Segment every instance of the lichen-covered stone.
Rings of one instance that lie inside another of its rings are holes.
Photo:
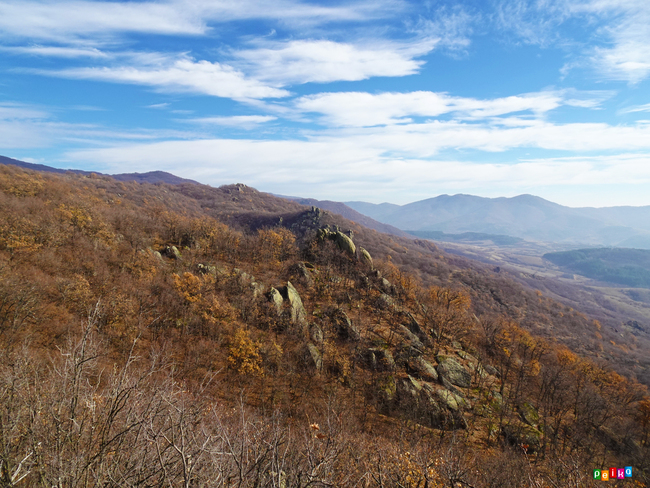
[[[312,343],[308,343],[306,347],[306,352],[305,356],[308,364],[313,367],[318,371],[322,371],[322,356],[320,352],[316,346]]]
[[[347,253],[351,255],[355,255],[356,251],[356,247],[354,243],[351,238],[340,232],[335,232],[335,241],[339,248]]]
[[[469,388],[471,384],[471,375],[468,370],[454,359],[452,358],[446,358],[440,362],[437,368],[437,371],[439,375],[447,380],[454,385],[464,388]]]
[[[367,350],[369,362],[373,365],[376,370],[383,371],[391,371],[395,369],[395,361],[392,354],[389,349],[379,348],[371,348]]]
[[[409,360],[407,364],[408,368],[415,374],[422,379],[426,381],[438,381],[438,374],[435,368],[427,361],[423,357],[420,357]]]
[[[373,260],[370,254],[367,250],[362,247],[359,248],[362,261],[363,262],[365,262],[372,270],[373,266]]]

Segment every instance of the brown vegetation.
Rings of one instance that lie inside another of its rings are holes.
[[[647,480],[650,455],[650,399],[644,386],[536,333],[527,321],[540,320],[592,330],[596,325],[533,293],[455,263],[428,243],[390,238],[322,212],[235,185],[215,189],[198,185],[160,186],[118,182],[107,177],[42,174],[0,166],[0,338],[3,358],[0,368],[0,486],[230,486],[295,487],[318,486],[441,487],[589,486],[593,468],[632,465],[638,487]],[[341,249],[334,240],[317,240],[317,229],[339,225],[374,256],[374,265]],[[457,380],[445,371],[455,368],[461,372]]]

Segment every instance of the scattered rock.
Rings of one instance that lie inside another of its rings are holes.
[[[380,286],[381,290],[385,293],[386,293],[390,294],[394,292],[392,284],[385,278],[381,278],[379,281]]]
[[[435,391],[438,398],[442,403],[445,407],[456,412],[459,408],[459,403],[457,400],[457,396],[451,392],[445,389],[439,389]]]
[[[268,292],[267,296],[270,302],[272,302],[275,307],[277,311],[278,315],[281,314],[283,305],[283,298],[280,292],[275,288],[271,287],[270,291]]]
[[[318,344],[322,344],[324,339],[323,332],[320,326],[314,323],[310,327],[310,337],[312,341]]]
[[[384,309],[393,308],[395,304],[393,299],[388,295],[384,293],[382,293],[378,298],[378,304],[380,308]]]
[[[498,377],[500,376],[498,370],[492,366],[490,365],[484,365],[484,368],[487,373],[493,376]]]
[[[380,348],[371,348],[367,350],[366,356],[366,360],[372,368],[378,371],[393,371],[395,368],[395,362],[392,353],[388,349]]]
[[[296,325],[306,325],[306,312],[301,299],[295,287],[288,281],[286,286],[279,289],[279,291],[284,299],[290,304],[290,312],[291,322]]]
[[[305,357],[308,364],[313,367],[318,371],[322,371],[322,356],[320,352],[316,346],[312,343],[308,343],[306,347],[306,352]]]
[[[542,435],[540,431],[520,421],[514,423],[503,427],[502,430],[505,439],[511,444],[518,447],[523,448],[529,453],[537,452],[540,448]]]
[[[471,375],[467,369],[452,358],[446,358],[440,362],[437,368],[437,371],[439,375],[454,385],[464,388],[469,388],[471,384]]]
[[[411,332],[408,328],[400,324],[398,328],[400,334],[405,340],[409,342],[411,346],[417,349],[422,350],[424,349],[424,345],[416,335]]]
[[[297,263],[291,267],[289,271],[290,271],[291,275],[295,277],[299,281],[308,286],[311,286],[313,283],[313,278],[311,273],[304,263]]]
[[[338,335],[341,339],[355,341],[355,342],[360,340],[360,334],[358,328],[352,324],[352,322],[344,311],[340,309],[336,309],[331,314],[331,318]]]
[[[370,254],[367,250],[362,247],[359,248],[362,261],[363,262],[365,262],[371,269],[375,266],[373,264],[373,260]]]
[[[435,368],[427,361],[423,358],[419,357],[418,358],[412,359],[408,361],[407,366],[410,370],[412,372],[422,379],[426,381],[438,381],[438,374]]]
[[[179,250],[178,250],[176,246],[166,246],[162,252],[161,251],[161,255],[171,259],[180,260],[181,258],[181,254]]]
[[[202,275],[210,274],[215,275],[217,274],[217,270],[215,266],[200,263],[198,264],[197,265],[197,272]]]
[[[532,404],[525,402],[519,405],[518,411],[521,418],[525,423],[531,426],[536,428],[538,426],[539,418],[539,414],[536,408]]]
[[[474,364],[478,363],[478,361],[475,357],[468,353],[462,350],[458,350],[460,351],[457,351],[458,356],[467,361]]]

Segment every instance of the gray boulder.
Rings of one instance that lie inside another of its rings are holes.
[[[362,262],[366,263],[371,269],[374,267],[373,262],[373,260],[370,254],[367,250],[362,247],[359,248]]]
[[[395,368],[395,360],[390,350],[382,348],[369,348],[366,353],[366,361],[372,369],[379,371],[393,371]]]
[[[420,378],[426,381],[438,381],[438,374],[435,368],[427,361],[423,357],[418,357],[408,361],[407,365],[410,371],[411,371]]]
[[[283,298],[287,301],[290,306],[290,314],[291,322],[296,325],[306,325],[306,312],[299,294],[293,285],[287,281],[287,285],[279,290]]]
[[[356,251],[356,247],[352,239],[339,231],[335,232],[335,241],[338,247],[342,250],[346,252],[351,255],[355,255]]]
[[[437,369],[438,374],[443,378],[447,380],[452,384],[464,388],[469,388],[471,384],[471,376],[470,372],[453,358],[446,358],[439,362]]]
[[[171,259],[180,260],[181,258],[181,254],[179,250],[178,250],[176,246],[166,246],[162,252],[160,253],[164,256]]]
[[[313,284],[313,278],[310,270],[306,267],[304,263],[297,263],[291,267],[290,272],[294,277],[305,285],[310,286]]]
[[[422,350],[425,347],[418,337],[414,334],[406,327],[400,324],[398,328],[401,336],[408,342],[409,342],[412,347]]]
[[[331,314],[331,319],[339,337],[345,340],[355,341],[355,342],[360,340],[360,334],[358,328],[352,324],[352,322],[344,311],[340,309],[336,309]]]
[[[269,300],[275,307],[278,314],[281,314],[283,305],[283,298],[280,292],[275,288],[271,287],[271,288],[267,295]]]
[[[318,371],[322,371],[322,356],[320,352],[316,346],[312,343],[308,343],[306,347],[305,356],[306,361],[309,366],[314,367]]]

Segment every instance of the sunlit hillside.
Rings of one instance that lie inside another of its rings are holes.
[[[431,242],[381,234],[325,211],[268,195],[241,184],[216,188],[188,183],[177,185],[119,182],[109,176],[41,173],[0,165],[0,337],[3,357],[0,367],[0,477],[2,486],[335,487],[502,487],[601,486],[591,479],[594,468],[633,466],[635,475],[624,486],[645,486],[650,475],[650,396],[632,367],[609,368],[621,354],[642,356],[636,345],[614,345],[597,322],[480,265],[442,253]]]

